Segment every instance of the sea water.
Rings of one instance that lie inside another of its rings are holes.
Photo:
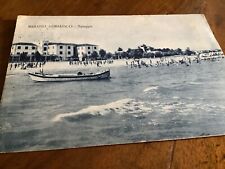
[[[189,66],[183,65],[175,65],[154,67],[131,68],[127,66],[111,67],[111,80],[93,81],[80,81],[41,83],[33,82],[26,73],[12,74],[6,76],[6,80],[2,102],[0,106],[0,152],[11,151],[23,151],[52,149],[123,143],[130,143],[142,141],[148,141],[164,139],[171,139],[222,134],[225,132],[225,60],[218,61],[202,61],[200,64],[194,63]],[[57,69],[51,73],[57,72]]]

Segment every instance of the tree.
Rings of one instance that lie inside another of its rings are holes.
[[[183,51],[179,48],[178,48],[175,50],[177,56],[178,55],[182,55],[183,53]]]
[[[101,59],[104,59],[106,54],[106,51],[104,49],[100,49],[99,52],[99,56],[100,54]]]
[[[20,59],[18,60],[24,62],[28,61],[27,53],[24,52],[20,54]]]
[[[149,49],[150,51],[154,51],[154,48],[150,46]]]
[[[120,58],[128,58],[128,56],[129,56],[127,52],[123,51],[125,52],[123,52],[120,54]]]
[[[115,58],[116,59],[120,59],[121,58],[121,54],[123,51],[123,50],[120,46],[115,53],[114,59]]]
[[[154,57],[154,53],[150,52],[146,53],[144,53],[143,56],[145,58],[153,58]]]
[[[129,54],[130,53],[132,49],[130,48],[128,48],[127,53]]]
[[[188,55],[189,55],[193,54],[193,50],[192,52],[188,46],[185,51],[185,54]]]
[[[109,52],[107,53],[106,53],[105,57],[106,55],[106,59],[112,59],[113,58],[113,54]]]
[[[143,50],[141,49],[131,49],[129,53],[128,52],[128,57],[131,58],[139,58],[143,57]]]
[[[122,52],[123,50],[120,46],[117,51]]]
[[[34,60],[38,61],[36,62],[42,61],[43,57],[41,55],[38,51],[36,51],[33,58],[34,58]]]
[[[159,58],[163,57],[163,56],[162,52],[159,51],[155,53],[155,57],[159,57]]]
[[[99,56],[97,52],[95,51],[93,51],[90,56],[91,61],[92,60],[96,60],[98,57]]]

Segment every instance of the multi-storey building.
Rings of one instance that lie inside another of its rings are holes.
[[[11,51],[10,56],[11,54],[12,60],[12,61],[16,61],[19,60],[19,59],[21,55],[21,54],[25,54],[30,57],[34,56],[37,51],[37,45],[32,43],[18,42],[20,43],[16,43],[12,44]]]
[[[95,50],[98,54],[99,50],[97,45],[89,44],[78,44],[77,47],[77,51],[79,59],[80,60],[84,59],[82,58],[84,57],[88,56],[87,57],[91,56],[91,55]]]
[[[77,53],[76,44],[68,43],[61,43],[47,42],[47,41],[43,43],[42,48],[42,52],[40,52],[44,55],[42,56],[56,56],[60,58],[60,60],[68,60],[72,58],[77,57]]]
[[[19,61],[20,59],[20,55],[23,53],[27,54],[26,55],[31,57],[34,56],[37,51],[43,56],[47,59],[48,58],[55,58],[59,60],[79,59],[80,61],[85,57],[87,58],[92,55],[93,51],[99,53],[99,50],[97,45],[89,44],[82,44],[64,43],[60,43],[45,41],[43,41],[37,45],[32,43],[26,43],[22,42],[16,43],[13,44],[11,50],[12,61]]]

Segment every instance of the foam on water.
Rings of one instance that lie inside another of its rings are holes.
[[[4,124],[0,124],[0,132],[7,130],[11,128],[12,128],[11,124],[7,122],[2,123]]]
[[[168,113],[175,109],[175,106],[173,105],[164,105],[162,108],[165,113]]]
[[[186,107],[189,108],[195,108],[200,105],[197,104],[186,104]]]
[[[14,74],[8,74],[7,73],[6,78],[14,77],[16,75]]]
[[[194,82],[189,82],[188,84],[192,85],[196,85],[203,84],[201,82],[197,82],[193,81]]]
[[[157,90],[159,86],[149,86],[151,87],[148,87],[142,91],[147,92],[154,90]]]
[[[120,114],[127,114],[125,113],[133,114],[137,114],[135,116],[140,113],[145,114],[145,113],[149,113],[151,110],[151,108],[145,106],[144,103],[144,102],[139,101],[135,101],[134,99],[125,98],[127,99],[123,99],[112,102],[107,104],[101,105],[87,106],[89,107],[80,110],[76,112],[71,112],[67,113],[59,114],[53,118],[54,123],[55,122],[63,120],[61,119],[63,118],[81,115],[83,114],[98,115],[105,115],[111,112],[117,113]]]

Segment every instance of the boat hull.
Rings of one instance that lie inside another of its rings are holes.
[[[28,73],[30,77],[33,81],[40,82],[59,82],[72,81],[76,81],[93,80],[100,80],[109,79],[110,77],[110,72],[109,70],[101,73],[100,73],[84,75],[51,75],[47,74],[33,73]]]

